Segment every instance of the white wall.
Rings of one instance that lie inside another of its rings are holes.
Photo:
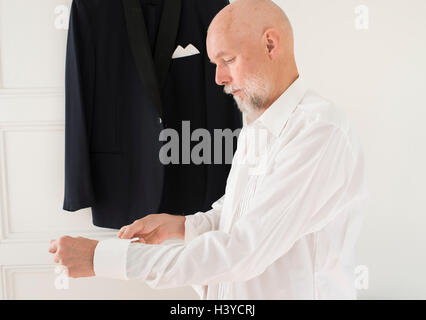
[[[424,93],[426,82],[426,0],[371,0],[367,1],[345,0],[275,0],[288,14],[295,29],[297,61],[302,75],[313,88],[345,109],[361,139],[366,157],[368,184],[371,196],[358,248],[358,264],[367,266],[369,271],[369,289],[358,291],[361,299],[389,299],[426,298],[426,261],[425,248],[426,206],[422,198],[425,189],[426,171],[422,165],[426,161],[424,120],[426,116],[426,97]],[[75,215],[61,211],[63,196],[63,163],[64,119],[63,88],[66,30],[61,29],[61,5],[69,6],[71,0],[0,0],[0,299],[32,298],[77,299],[95,298],[186,299],[198,298],[191,288],[155,291],[143,284],[95,279],[71,279],[68,290],[56,290],[54,283],[58,276],[54,271],[51,255],[47,253],[48,240],[64,234],[85,236],[98,239],[112,235],[111,231],[90,227],[90,213],[87,209]],[[356,30],[355,20],[360,18],[354,10],[361,4],[369,7],[369,30]]]
[[[64,79],[66,38],[70,0],[0,0],[0,299],[198,299],[198,294],[190,287],[162,290],[154,290],[142,282],[130,282],[97,278],[65,280],[63,274],[56,273],[52,254],[48,253],[49,241],[63,235],[83,236],[98,240],[115,235],[115,231],[91,226],[90,208],[73,213],[62,211],[64,184]]]
[[[426,0],[365,0],[275,0],[288,14],[295,30],[297,60],[301,73],[320,94],[334,101],[346,110],[362,141],[366,158],[367,180],[370,192],[370,199],[362,233],[358,244],[358,264],[367,266],[369,271],[369,290],[359,290],[360,299],[426,299],[426,204],[425,200],[426,182],[426,128]],[[360,15],[354,10],[360,5],[367,5],[369,12],[369,30],[357,30]]]

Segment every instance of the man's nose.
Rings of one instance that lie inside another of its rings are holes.
[[[215,80],[218,85],[225,85],[230,83],[232,79],[228,72],[225,69],[218,66],[216,69],[216,75]]]

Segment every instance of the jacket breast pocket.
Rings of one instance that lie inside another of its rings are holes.
[[[173,103],[179,108],[179,112],[183,119],[205,118],[205,116],[200,114],[204,112],[204,106],[205,102],[204,97],[204,93],[206,85],[203,61],[203,57],[200,53],[195,55],[173,59],[171,60],[170,71],[168,77],[168,90],[173,91]]]
[[[119,107],[117,103],[111,103],[109,104],[105,104],[101,106],[96,106],[94,111],[92,124],[90,153],[121,153],[120,142],[120,131],[119,127],[120,113]]]
[[[171,60],[170,67],[170,73],[176,78],[180,78],[180,80],[185,80],[191,82],[194,74],[202,74],[203,68],[202,69],[203,58],[203,54],[197,54],[189,56],[176,58]]]

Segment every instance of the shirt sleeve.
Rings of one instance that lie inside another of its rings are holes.
[[[212,209],[206,212],[199,212],[195,214],[191,215],[187,215],[185,221],[185,236],[184,240],[186,244],[201,234],[208,231],[217,230],[219,227],[220,216],[225,196],[223,195],[222,197],[212,204]]]
[[[340,129],[327,124],[313,126],[298,135],[280,150],[273,166],[261,179],[249,207],[233,225],[230,231],[215,230],[204,233],[186,244],[156,245],[134,243],[130,245],[132,249],[132,260],[127,260],[127,272],[123,267],[119,273],[123,279],[143,279],[151,288],[168,288],[192,285],[209,285],[221,282],[246,281],[261,274],[266,268],[290,249],[296,241],[305,235],[321,229],[337,215],[345,206],[358,199],[361,189],[362,165],[355,159],[361,159],[353,151],[347,137]],[[109,262],[113,261],[120,255],[110,255]]]

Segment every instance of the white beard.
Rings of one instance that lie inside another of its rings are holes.
[[[244,92],[246,96],[245,99],[241,98],[239,95],[234,95],[234,99],[236,102],[238,107],[243,114],[250,115],[260,112],[264,107],[267,101],[268,96],[270,91],[270,87],[269,83],[260,77],[253,74],[248,79],[245,84],[244,88],[225,87],[224,89],[225,93],[230,94],[236,90],[240,90]]]

